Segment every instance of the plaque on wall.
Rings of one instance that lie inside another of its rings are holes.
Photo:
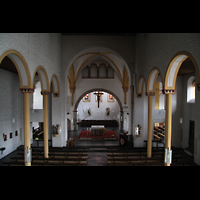
[[[91,93],[87,94],[83,97],[82,101],[83,99],[83,102],[90,102],[91,100]]]
[[[108,93],[107,96],[107,102],[115,102],[115,98],[113,97],[114,96]]]

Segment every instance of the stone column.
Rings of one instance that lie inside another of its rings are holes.
[[[155,94],[154,92],[150,92],[145,94],[148,96],[148,134],[147,149],[147,158],[151,158],[152,154],[152,96],[156,95]]]
[[[41,93],[43,96],[43,120],[44,126],[43,124],[44,132],[44,157],[47,158],[48,158],[49,149],[48,142],[48,95],[51,93],[47,91],[44,92],[41,92]]]
[[[172,94],[166,94],[166,116],[165,131],[165,149],[168,149],[168,147],[170,151],[171,149],[171,135],[172,119]],[[165,166],[170,166],[170,164],[165,164]]]
[[[33,89],[28,88],[24,89],[20,88],[20,92],[23,93],[24,97],[24,153],[26,148],[27,150],[27,146],[29,150],[31,148],[30,139],[30,133],[31,135],[30,130],[30,93],[33,93]],[[25,166],[31,166],[31,162],[29,161],[28,160],[25,164]],[[24,154],[24,161],[25,159],[25,152]]]
[[[26,148],[27,150],[27,146],[29,150],[31,146],[30,143],[30,93],[24,93],[24,153]],[[31,166],[31,161],[30,163],[29,161],[25,163],[25,166]],[[24,159],[25,161],[25,158]]]

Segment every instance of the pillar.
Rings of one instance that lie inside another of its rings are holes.
[[[152,154],[152,95],[148,95],[148,134],[147,149],[147,158],[151,158]]]
[[[25,153],[25,149],[29,148],[31,147],[30,142],[30,93],[28,92],[23,92],[24,96],[24,151]],[[27,162],[26,161],[25,166],[31,166],[31,162]],[[25,161],[25,158],[24,159]]]
[[[44,126],[43,124],[44,134],[44,157],[47,158],[48,158],[49,149],[48,144],[48,98],[49,92],[41,92],[41,93],[43,96],[43,120]]]
[[[168,147],[171,151],[171,134],[172,118],[172,94],[166,94],[166,116],[165,131],[165,149],[168,149]],[[165,166],[170,166],[170,164],[165,164]]]

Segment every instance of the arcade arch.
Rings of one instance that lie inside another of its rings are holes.
[[[23,118],[22,122],[23,126],[23,130],[22,132],[20,127],[20,132],[24,133],[24,148],[30,148],[30,93],[34,92],[33,91],[31,83],[31,77],[28,65],[25,59],[20,52],[12,49],[3,53],[0,57],[0,63],[2,63],[2,60],[6,57],[7,57],[11,60],[17,71],[19,77],[20,87],[20,92],[23,93],[23,108],[22,106],[23,112]],[[31,165],[31,163],[29,161],[24,164],[27,166]],[[13,149],[13,145],[10,146],[9,149]],[[19,113],[19,112],[15,114],[19,116],[19,118],[20,118]],[[8,95],[4,95],[2,96],[8,97]],[[19,105],[15,107],[20,107]],[[15,85],[14,87],[16,88],[17,89]],[[11,106],[8,107],[11,108]],[[10,111],[13,112],[13,111],[14,110]],[[21,120],[19,119],[17,119],[17,120]],[[6,91],[8,90],[3,90]]]
[[[76,130],[77,114],[77,109],[79,104],[81,100],[86,94],[96,91],[100,91],[108,93],[112,95],[117,101],[119,105],[120,111],[120,123],[121,121],[120,126],[120,130],[123,130],[123,120],[124,122],[123,117],[124,119],[123,113],[123,109],[122,104],[120,100],[113,92],[103,88],[96,88],[89,90],[85,92],[81,95],[80,96],[77,100],[75,104],[73,114],[74,112],[74,130]]]
[[[178,74],[181,67],[185,60],[189,58],[192,63],[193,67],[194,65],[195,70],[194,70],[196,75],[197,81],[196,79],[198,90],[199,90],[200,85],[200,81],[199,70],[196,62],[193,56],[188,52],[184,51],[179,51],[181,52],[177,52],[172,58],[167,69],[165,79],[164,87],[164,91],[166,95],[166,120],[165,139],[165,149],[171,149],[171,143],[172,123],[172,94],[175,94],[176,90],[175,89]],[[187,99],[186,97],[186,101],[182,103],[186,105],[183,108],[184,110],[187,104]],[[188,134],[189,133],[182,133],[182,134],[181,138]],[[194,148],[198,149],[197,148],[197,141],[194,145]],[[187,123],[185,118],[185,122],[183,126],[185,126]],[[190,109],[189,109],[186,115],[188,116],[188,112],[190,112]],[[187,84],[186,82],[186,88],[184,89],[187,89]],[[165,165],[169,165],[171,164],[167,164]],[[185,129],[182,130],[185,131]],[[194,117],[196,116],[195,114]],[[173,120],[174,122],[174,117]]]
[[[3,59],[7,56],[12,61],[16,68],[17,69],[20,81],[20,87],[21,89],[26,88],[32,88],[31,85],[31,77],[28,65],[25,59],[20,52],[19,52],[15,50],[11,49],[3,53],[0,57],[0,63],[1,63]]]

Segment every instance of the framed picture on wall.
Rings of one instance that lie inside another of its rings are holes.
[[[89,94],[91,93],[87,94],[83,97],[82,101],[83,99],[83,102],[90,102],[91,98],[91,94]]]
[[[110,94],[107,94],[107,102],[115,102],[115,98]]]

